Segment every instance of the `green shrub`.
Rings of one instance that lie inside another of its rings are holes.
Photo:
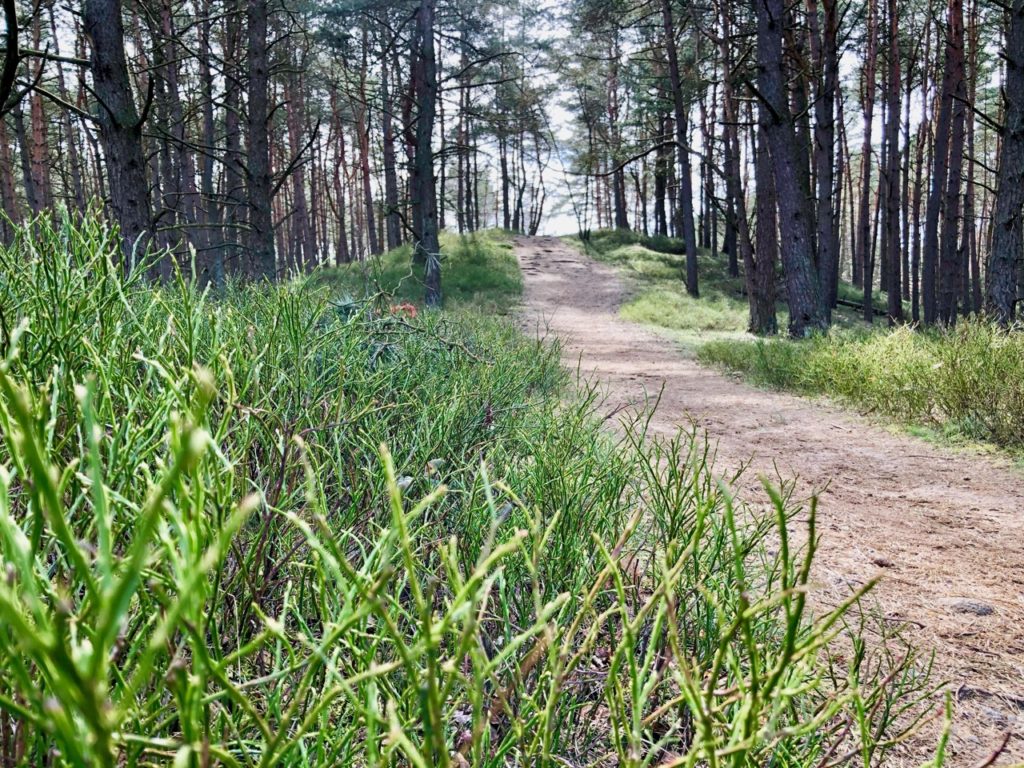
[[[934,425],[972,439],[985,439],[1016,450],[1024,446],[1024,340],[1018,331],[1004,331],[984,321],[971,320],[947,331],[917,331],[909,327],[869,331],[834,331],[829,335],[798,341],[785,340],[757,341],[718,340],[703,345],[697,354],[701,360],[742,373],[755,383],[804,393],[837,396],[857,406],[907,422]]]
[[[737,308],[735,302],[723,297],[696,299],[687,295],[683,287],[674,289],[657,288],[641,292],[636,298],[632,299],[621,308],[621,315],[628,320],[675,330],[743,332],[746,328],[747,320],[745,312]]]
[[[843,664],[828,651],[859,595],[815,619],[806,608],[814,514],[771,489],[767,513],[740,505],[714,480],[705,443],[691,435],[648,441],[638,421],[617,446],[599,430],[592,390],[564,399],[556,349],[529,341],[507,324],[472,314],[396,317],[373,303],[338,303],[308,281],[278,286],[230,286],[216,298],[181,281],[155,288],[113,266],[119,239],[95,223],[51,225],[42,219],[2,256],[3,360],[0,368],[0,757],[5,765],[335,766],[684,765],[812,765],[853,749],[872,766],[919,720],[928,677],[884,642],[875,656],[860,639],[847,644]],[[812,520],[809,549],[790,545],[788,521],[799,512]]]

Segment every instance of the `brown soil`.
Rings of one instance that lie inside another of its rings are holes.
[[[894,434],[849,411],[787,394],[760,390],[702,366],[658,333],[620,319],[616,312],[626,295],[626,285],[615,270],[592,261],[555,237],[518,238],[515,244],[525,281],[524,317],[530,328],[561,339],[565,364],[597,378],[606,391],[608,408],[647,404],[662,393],[651,427],[664,434],[695,423],[717,444],[717,465],[723,473],[749,463],[742,491],[756,493],[757,476],[797,478],[802,495],[819,492],[820,550],[815,570],[822,604],[848,594],[850,587],[881,576],[872,597],[889,620],[905,623],[907,636],[922,652],[935,654],[935,672],[955,693],[955,721],[949,765],[970,766],[986,761],[1008,731],[1013,737],[996,764],[1007,765],[1024,759],[1024,476],[994,458],[940,448],[910,436]],[[908,764],[924,754],[903,755]]]

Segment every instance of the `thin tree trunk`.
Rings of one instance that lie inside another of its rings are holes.
[[[886,264],[885,282],[888,298],[887,308],[889,323],[895,325],[903,320],[900,269],[901,264],[900,249],[900,159],[899,132],[901,116],[901,76],[899,56],[899,40],[897,18],[898,11],[897,0],[888,0],[888,25],[889,29],[887,115],[886,131],[887,135],[886,194],[887,213],[886,222],[887,257]]]
[[[414,234],[414,249],[425,263],[425,304],[432,307],[440,305],[442,300],[441,287],[440,254],[432,141],[438,86],[434,45],[435,0],[421,0],[416,13],[416,43],[414,51],[413,83],[416,103],[418,107],[415,129],[415,157],[413,169],[413,218],[418,227]]]
[[[696,233],[694,223],[691,166],[687,133],[688,117],[684,100],[672,12],[671,0],[661,0],[665,47],[668,62],[675,117],[675,134],[679,164],[677,216],[677,235],[683,238],[686,255],[686,286],[688,294],[695,297],[699,295]]]
[[[872,289],[873,274],[869,274],[872,238],[870,228],[871,209],[872,153],[872,141],[876,84],[877,48],[877,0],[868,0],[867,34],[868,38],[863,71],[862,94],[864,136],[862,144],[860,206],[858,211],[857,240],[858,251],[855,255],[854,283],[860,277],[865,292],[865,296],[869,296]],[[871,303],[865,299],[865,312],[870,311]],[[870,322],[870,315],[866,315],[866,319]]]
[[[816,215],[818,252],[818,277],[827,320],[831,321],[831,312],[837,297],[838,250],[839,245],[835,206],[836,188],[835,158],[836,154],[835,121],[835,106],[838,83],[838,35],[839,17],[837,0],[823,0],[822,5],[824,11],[821,32],[816,32],[819,25],[817,0],[807,0],[808,16],[811,26],[812,53],[822,76],[816,81],[814,143],[813,149],[817,197]]]
[[[964,41],[963,0],[952,0],[950,4],[950,28],[948,44],[950,75],[948,92],[952,102],[948,177],[945,197],[940,260],[939,320],[944,324],[953,325],[956,319],[960,268],[958,237],[961,213],[961,190],[963,159],[966,134],[966,84],[964,68]]]

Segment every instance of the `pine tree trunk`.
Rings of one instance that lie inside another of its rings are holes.
[[[1017,295],[1017,274],[1024,262],[1024,152],[1024,0],[1016,0],[1008,13],[1005,51],[1006,63],[1006,79],[1004,91],[1006,103],[992,226],[991,246],[986,279],[986,309],[1000,324],[1007,325],[1015,319]]]
[[[102,106],[95,111],[106,162],[111,210],[120,229],[124,262],[126,269],[135,261],[134,254],[144,252],[150,242],[152,227],[150,200],[142,142],[142,125],[133,97],[124,46],[124,30],[120,0],[85,0],[83,7],[84,30],[91,43],[91,68],[95,93]]]
[[[899,39],[897,19],[898,9],[896,0],[888,0],[888,25],[889,29],[887,115],[886,131],[887,135],[886,190],[887,215],[886,220],[886,234],[888,257],[886,261],[885,283],[888,297],[887,310],[890,325],[902,322],[903,317],[901,292],[900,219],[900,160],[899,131],[901,116],[901,73],[899,57]]]
[[[800,145],[787,93],[786,70],[782,46],[785,18],[785,0],[752,0],[757,17],[758,85],[761,98],[768,109],[762,110],[762,122],[768,138],[778,201],[780,241],[786,245],[782,252],[782,261],[786,279],[790,317],[789,332],[792,337],[802,337],[813,331],[827,329],[827,321],[823,310],[818,281],[815,273],[809,191],[806,187],[806,178],[801,171],[803,149]]]
[[[247,176],[249,246],[254,274],[273,281],[277,275],[272,206],[272,184],[269,136],[269,67],[267,37],[268,25],[268,0],[247,0],[248,36],[247,62],[248,66],[248,131]]]
[[[963,0],[951,0],[950,7],[949,34],[947,49],[949,57],[950,73],[947,93],[952,102],[949,156],[949,166],[945,196],[940,259],[940,284],[938,308],[940,322],[950,326],[955,323],[957,311],[958,287],[960,280],[959,247],[959,231],[961,212],[961,188],[963,161],[966,133],[966,100],[967,96],[964,63],[964,41]]]
[[[813,146],[817,201],[816,212],[818,255],[817,267],[819,283],[827,319],[831,322],[831,312],[837,297],[838,251],[839,246],[835,204],[836,173],[835,168],[836,147],[835,124],[835,106],[838,83],[838,0],[823,0],[824,18],[819,32],[817,0],[807,0],[808,16],[811,27],[812,54],[818,63],[820,78],[816,80],[814,141]]]
[[[857,252],[854,257],[855,261],[854,283],[862,285],[867,297],[872,289],[873,274],[868,274],[871,263],[871,219],[872,143],[876,82],[877,50],[877,0],[869,0],[867,27],[868,42],[864,61],[862,91],[863,119],[863,140],[861,153],[860,204],[858,211],[857,236]],[[865,301],[865,312],[869,310],[871,305],[869,301]]]
[[[415,156],[413,170],[413,193],[412,202],[417,229],[414,233],[414,248],[425,265],[425,304],[434,308],[442,302],[441,286],[440,253],[432,141],[438,88],[434,43],[435,0],[421,0],[416,14],[416,45],[414,51],[413,86],[418,108],[415,127]]]
[[[681,74],[675,37],[676,32],[672,14],[671,0],[662,0],[662,18],[664,30],[664,44],[668,62],[675,117],[675,137],[679,171],[676,216],[676,235],[683,239],[686,253],[686,286],[688,294],[695,297],[699,295],[696,234],[694,222],[692,179],[688,137],[688,117],[682,89]]]
[[[382,130],[384,179],[386,242],[389,251],[402,245],[401,219],[395,145],[395,133],[393,123],[388,57],[385,51],[381,59]]]
[[[953,18],[954,8],[960,0],[949,0],[944,72],[941,87],[934,96],[939,102],[936,120],[933,148],[932,181],[926,208],[925,232],[922,256],[923,260],[922,279],[923,317],[925,324],[934,324],[938,318],[938,305],[936,300],[937,272],[940,256],[939,223],[942,211],[943,199],[949,173],[951,117],[952,112],[954,41]]]

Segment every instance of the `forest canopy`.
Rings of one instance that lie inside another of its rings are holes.
[[[973,0],[825,0],[691,3],[683,0],[572,0],[566,4],[455,0],[284,2],[280,0],[86,0],[81,4],[6,0],[0,162],[4,239],[12,238],[11,224],[58,205],[85,215],[94,205],[121,228],[127,262],[149,249],[166,253],[153,270],[165,276],[194,256],[202,279],[221,284],[227,276],[272,278],[382,253],[409,241],[425,272],[425,300],[440,302],[439,229],[470,231],[485,226],[536,234],[552,211],[572,212],[579,233],[605,227],[680,238],[687,255],[684,283],[691,296],[699,294],[698,249],[725,252],[734,275],[743,270],[753,332],[774,333],[776,298],[788,301],[791,335],[828,328],[841,278],[862,289],[865,320],[872,320],[873,294],[885,293],[888,321],[952,325],[958,315],[986,312],[1005,325],[1015,319],[1021,259],[1024,182],[1024,6]]]

